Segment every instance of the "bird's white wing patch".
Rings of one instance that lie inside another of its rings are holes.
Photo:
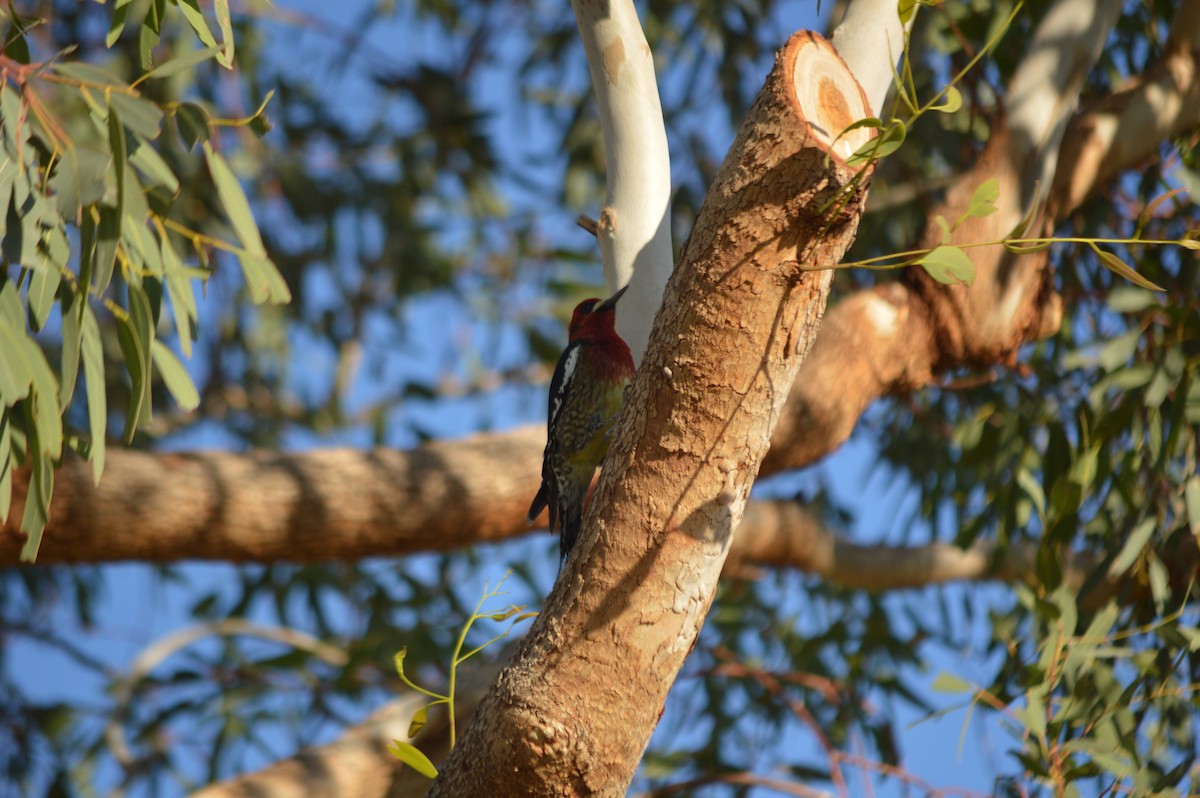
[[[554,377],[550,399],[549,424],[552,428],[561,409],[570,383],[574,375],[580,356],[580,347],[576,345],[567,348],[559,362]]]

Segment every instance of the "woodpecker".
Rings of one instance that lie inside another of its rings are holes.
[[[608,448],[608,435],[623,404],[625,391],[635,371],[631,350],[615,330],[615,307],[627,286],[603,301],[595,298],[584,300],[575,308],[569,327],[569,342],[558,361],[550,384],[546,447],[544,451],[541,486],[530,507],[527,521],[532,525],[545,507],[549,507],[550,529],[560,534],[560,570],[577,539],[581,525],[584,503],[595,469],[599,467]]]

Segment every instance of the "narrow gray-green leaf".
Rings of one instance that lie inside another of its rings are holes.
[[[77,292],[70,307],[65,308],[62,314],[62,348],[60,370],[59,403],[64,408],[69,407],[76,383],[80,359],[80,349],[82,338],[81,313],[78,309],[80,302],[88,302],[85,294]]]
[[[190,357],[195,334],[198,315],[191,279],[184,270],[181,260],[171,244],[169,238],[165,238],[160,241],[161,251],[165,274],[165,284],[172,310],[181,349],[186,357]]]
[[[436,778],[438,772],[436,768],[426,755],[410,743],[397,740],[393,740],[389,747],[389,751],[399,760],[424,776],[431,779]]]
[[[146,99],[121,92],[111,92],[109,96],[110,109],[117,109],[122,121],[130,130],[144,138],[153,140],[159,135],[163,113],[161,109],[154,103]]]
[[[235,53],[233,30],[228,0],[214,0],[214,10],[222,38],[222,51],[217,57],[218,63],[231,70]]]
[[[145,139],[135,135],[129,155],[129,161],[150,181],[149,186],[159,185],[164,187],[173,194],[179,190],[179,181],[169,166],[156,150]]]
[[[26,338],[25,343],[24,359],[30,368],[31,384],[33,391],[33,420],[37,428],[37,434],[42,452],[54,460],[60,456],[63,441],[62,422],[62,408],[59,402],[59,383],[42,350],[33,340]]]
[[[199,6],[198,0],[179,0],[178,6],[180,10],[200,41],[207,47],[215,46],[216,42]]]
[[[40,451],[40,447],[30,440],[30,483],[26,498],[21,527],[27,537],[19,555],[21,562],[35,562],[45,526],[48,521],[50,500],[52,496],[53,480],[53,462]]]
[[[25,359],[25,333],[23,329],[15,328],[4,319],[0,319],[0,406],[10,407],[28,395],[32,379],[31,370]]]
[[[1093,248],[1100,258],[1104,266],[1119,276],[1141,287],[1154,291],[1162,292],[1166,290],[1143,276],[1113,253],[1101,249],[1093,244]]]
[[[1188,480],[1185,487],[1185,501],[1189,525],[1193,535],[1200,538],[1200,476],[1192,475]]]
[[[12,452],[10,422],[10,414],[7,408],[0,407],[0,527],[7,523],[11,507],[12,485],[12,474],[16,464]]]
[[[137,430],[142,423],[143,412],[146,400],[146,389],[149,379],[145,365],[144,350],[131,319],[118,317],[117,322],[118,341],[125,361],[126,368],[131,380],[130,396],[126,416],[123,438],[126,444],[131,443]]]
[[[35,331],[39,331],[44,327],[54,303],[58,289],[61,283],[62,275],[58,267],[43,257],[42,261],[37,268],[33,269],[28,295],[31,322]]]
[[[242,253],[239,258],[247,284],[250,289],[252,298],[257,303],[285,304],[291,300],[290,291],[274,264],[267,257],[261,257],[248,253]]]
[[[191,68],[210,59],[223,48],[213,45],[205,48],[191,51],[170,60],[146,73],[145,78],[152,78],[159,79],[171,76]]]
[[[958,676],[947,672],[940,672],[935,679],[930,688],[936,692],[947,693],[972,693],[975,689],[970,683]]]
[[[197,143],[208,141],[210,136],[209,119],[207,112],[203,107],[195,103],[186,102],[180,104],[176,109],[176,124],[181,139],[189,151],[193,149]]]
[[[60,62],[53,65],[53,71],[71,80],[86,84],[100,86],[111,86],[128,87],[127,83],[113,73],[107,70],[89,63],[79,62]]]
[[[130,5],[133,0],[116,0],[113,7],[113,14],[109,29],[105,39],[106,46],[111,48],[120,37],[124,29],[126,22]]]
[[[189,374],[183,364],[167,346],[159,340],[154,340],[152,351],[155,365],[167,388],[181,409],[188,413],[198,407],[200,399],[198,392]]]
[[[210,172],[217,188],[219,197],[243,247],[252,254],[265,256],[266,252],[248,202],[239,182],[223,157],[212,148],[211,144],[204,142],[204,149]]]
[[[1157,526],[1157,521],[1153,518],[1148,518],[1136,526],[1130,533],[1117,556],[1109,569],[1109,573],[1114,576],[1122,575],[1133,565],[1151,537]]]
[[[86,382],[89,425],[91,440],[89,451],[89,458],[92,464],[94,480],[98,484],[105,465],[107,415],[105,369],[100,330],[94,314],[89,304],[85,303],[83,309],[81,351]]]
[[[1107,302],[1110,309],[1122,313],[1136,313],[1150,307],[1158,305],[1158,301],[1153,293],[1142,289],[1123,285],[1114,288],[1108,295]]]

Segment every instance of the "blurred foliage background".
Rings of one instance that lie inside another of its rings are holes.
[[[6,159],[0,173],[4,236],[0,291],[0,509],[6,510],[12,466],[29,461],[40,502],[29,502],[22,525],[37,535],[52,487],[52,465],[66,446],[103,465],[104,441],[154,449],[402,445],[542,419],[543,383],[563,341],[562,315],[601,278],[592,242],[572,220],[601,206],[605,159],[570,7],[548,2],[287,3],[17,2],[5,12],[2,113]],[[1195,794],[1200,633],[1191,596],[1197,559],[1200,294],[1194,254],[1173,247],[1118,250],[1166,293],[1126,286],[1083,249],[1058,247],[1052,257],[1068,313],[1059,336],[1026,348],[1017,367],[948,374],[942,386],[880,403],[865,414],[845,457],[761,484],[758,496],[792,497],[820,508],[829,524],[861,539],[918,545],[932,540],[1039,545],[1037,578],[1015,587],[964,585],[871,596],[784,571],[726,581],[634,786],[640,790],[728,772],[782,773],[827,789],[933,791],[906,769],[911,718],[944,713],[948,693],[990,773],[970,786],[991,795]],[[540,538],[449,555],[314,566],[23,567],[0,570],[0,791],[13,795],[175,794],[331,738],[398,691],[391,655],[406,642],[410,671],[435,684],[482,584],[513,567],[512,599],[536,605],[553,580],[552,542]],[[675,181],[673,232],[681,245],[726,147],[783,41],[797,27],[823,28],[841,4],[653,0],[639,9],[658,64]],[[965,79],[961,112],[925,115],[877,174],[852,260],[908,248],[948,184],[971,164],[1003,110],[1003,89],[1048,2],[1026,2],[1000,48]],[[1177,239],[1197,228],[1198,151],[1196,135],[1163,144],[1157,161],[1114,182],[1061,224],[1064,234]],[[911,40],[918,87],[928,95],[965,64],[1013,8],[1011,3],[976,1],[922,7]],[[1158,57],[1177,2],[1131,1],[1083,95],[1100,97]],[[230,617],[303,630],[336,650],[213,633],[136,663],[129,652],[153,653],[128,594],[131,579],[174,612],[172,623],[212,631]],[[896,274],[851,270],[838,272],[834,297]],[[1106,570],[1132,573],[1117,596],[1095,591]],[[1083,585],[1064,580],[1065,560],[1092,564]],[[45,675],[72,672],[86,698]],[[1152,199],[1182,186],[1147,218],[1138,216]],[[66,664],[40,675],[31,665],[49,657]]]

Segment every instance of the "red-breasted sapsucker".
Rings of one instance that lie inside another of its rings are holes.
[[[615,331],[615,306],[627,288],[622,288],[606,300],[586,299],[575,308],[569,328],[569,342],[559,359],[550,385],[547,436],[543,459],[541,486],[530,507],[528,520],[532,525],[548,505],[551,531],[558,530],[560,537],[560,568],[578,538],[585,500],[592,479],[608,448],[608,435],[623,404],[625,391],[635,371],[631,350]]]

